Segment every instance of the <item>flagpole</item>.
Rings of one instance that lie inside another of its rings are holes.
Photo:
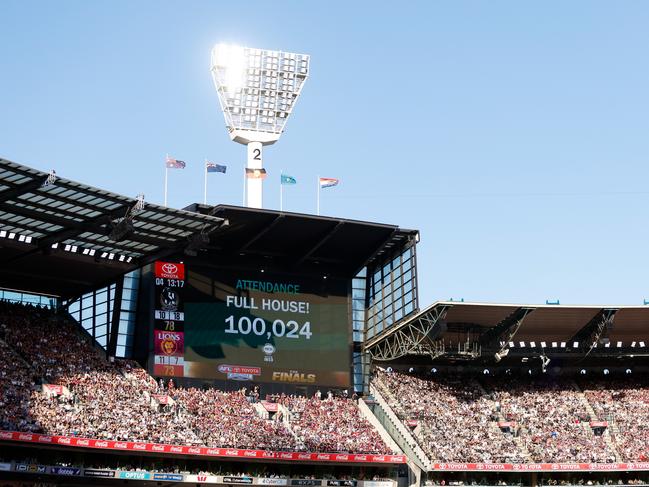
[[[204,203],[202,204],[206,205],[207,203],[207,159],[205,159],[204,168]]]
[[[280,211],[283,211],[283,184],[282,177],[283,179],[282,173],[283,175],[283,170],[280,169]]]
[[[167,204],[167,200],[168,182],[168,169],[167,162],[169,157],[167,153],[165,161],[165,171],[164,192],[164,205],[166,208]]]
[[[320,178],[318,174],[317,179],[317,214],[319,217],[320,213]]]

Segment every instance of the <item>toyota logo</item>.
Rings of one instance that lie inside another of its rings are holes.
[[[178,269],[176,265],[174,264],[169,263],[165,263],[162,267],[163,272],[167,273],[168,274],[173,274],[177,273]]]

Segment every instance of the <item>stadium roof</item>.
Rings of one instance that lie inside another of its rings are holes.
[[[383,224],[338,218],[224,205],[213,206],[193,205],[186,210],[215,215],[228,221],[229,225],[223,227],[213,234],[206,249],[210,255],[210,261],[215,264],[233,266],[252,266],[290,270],[342,277],[354,277],[363,267],[405,245],[418,237],[418,231],[402,229],[394,225]]]
[[[633,352],[637,354],[649,354],[649,306],[601,305],[532,305],[438,301],[423,310],[404,319],[366,341],[365,347],[376,360],[392,360],[409,355],[428,355],[432,358],[473,359],[486,356],[492,358],[495,352],[530,354],[594,354],[618,355]]]
[[[0,158],[0,287],[71,298],[113,282],[121,275],[158,259],[202,253],[209,256],[210,263],[268,268],[275,266],[281,269],[347,277],[354,276],[364,266],[417,238],[418,232],[389,225],[335,218],[224,205],[210,206],[195,204],[182,211],[148,203],[69,180]]]
[[[225,220],[211,215],[192,213],[147,203],[140,207],[137,200],[69,180],[0,158],[0,271],[0,286],[39,293],[68,297],[75,296],[114,280],[120,275],[186,247],[194,235],[211,232],[223,224]]]

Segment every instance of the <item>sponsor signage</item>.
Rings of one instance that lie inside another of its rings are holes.
[[[282,486],[287,485],[288,481],[287,479],[279,478],[259,478],[255,479],[255,484],[264,485],[278,485]]]
[[[183,476],[184,475],[180,474],[160,473],[157,473],[153,474],[153,480],[168,481],[183,481]]]
[[[217,370],[222,373],[235,374],[239,374],[254,375],[256,376],[261,374],[261,367],[233,365],[222,364],[218,366]]]
[[[77,476],[81,475],[81,469],[73,467],[62,467],[57,466],[53,467],[50,467],[50,474],[69,476]]]
[[[327,486],[346,487],[356,487],[357,485],[357,481],[355,480],[328,480],[327,482]]]
[[[137,471],[119,471],[119,478],[123,479],[140,480],[148,480],[151,478],[151,474],[149,472]]]
[[[85,477],[108,478],[114,478],[116,473],[115,471],[111,470],[88,469],[84,469],[83,473]]]
[[[0,462],[0,471],[10,471],[11,469],[11,463],[8,463]]]
[[[185,475],[185,482],[204,483],[220,483],[219,478],[215,476],[205,475]]]
[[[159,261],[155,263],[155,277],[164,279],[183,280],[185,279],[185,268],[184,264],[179,263],[161,262]]]
[[[20,472],[31,473],[46,473],[47,467],[43,465],[29,464],[16,464],[16,471]]]
[[[306,462],[368,463],[399,464],[407,463],[404,455],[385,456],[381,455],[367,455],[345,454],[282,452],[229,448],[225,449],[176,445],[165,445],[149,443],[105,440],[72,437],[43,435],[34,433],[4,432],[0,430],[0,439],[7,441],[15,441],[32,443],[65,445],[71,447],[89,448],[128,451],[149,451],[170,454],[190,454],[200,456],[221,457],[258,458]]]
[[[322,480],[310,479],[295,479],[291,480],[291,485],[294,486],[319,486],[322,484]]]
[[[254,478],[250,477],[238,477],[226,476],[224,477],[223,478],[223,483],[234,484],[252,484]]]
[[[496,463],[492,464],[470,463],[435,463],[432,470],[439,471],[538,471],[621,471],[644,470],[649,468],[649,462],[641,463],[609,463],[611,464],[598,463],[548,464],[550,463],[528,464],[502,464]]]

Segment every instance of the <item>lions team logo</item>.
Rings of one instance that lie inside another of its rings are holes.
[[[177,345],[175,341],[172,339],[169,338],[162,340],[160,344],[161,346],[162,352],[167,355],[171,355],[175,353],[177,349]]]
[[[178,293],[174,290],[166,287],[162,289],[160,296],[160,303],[163,310],[168,311],[175,311],[178,309],[179,301],[179,297]]]

